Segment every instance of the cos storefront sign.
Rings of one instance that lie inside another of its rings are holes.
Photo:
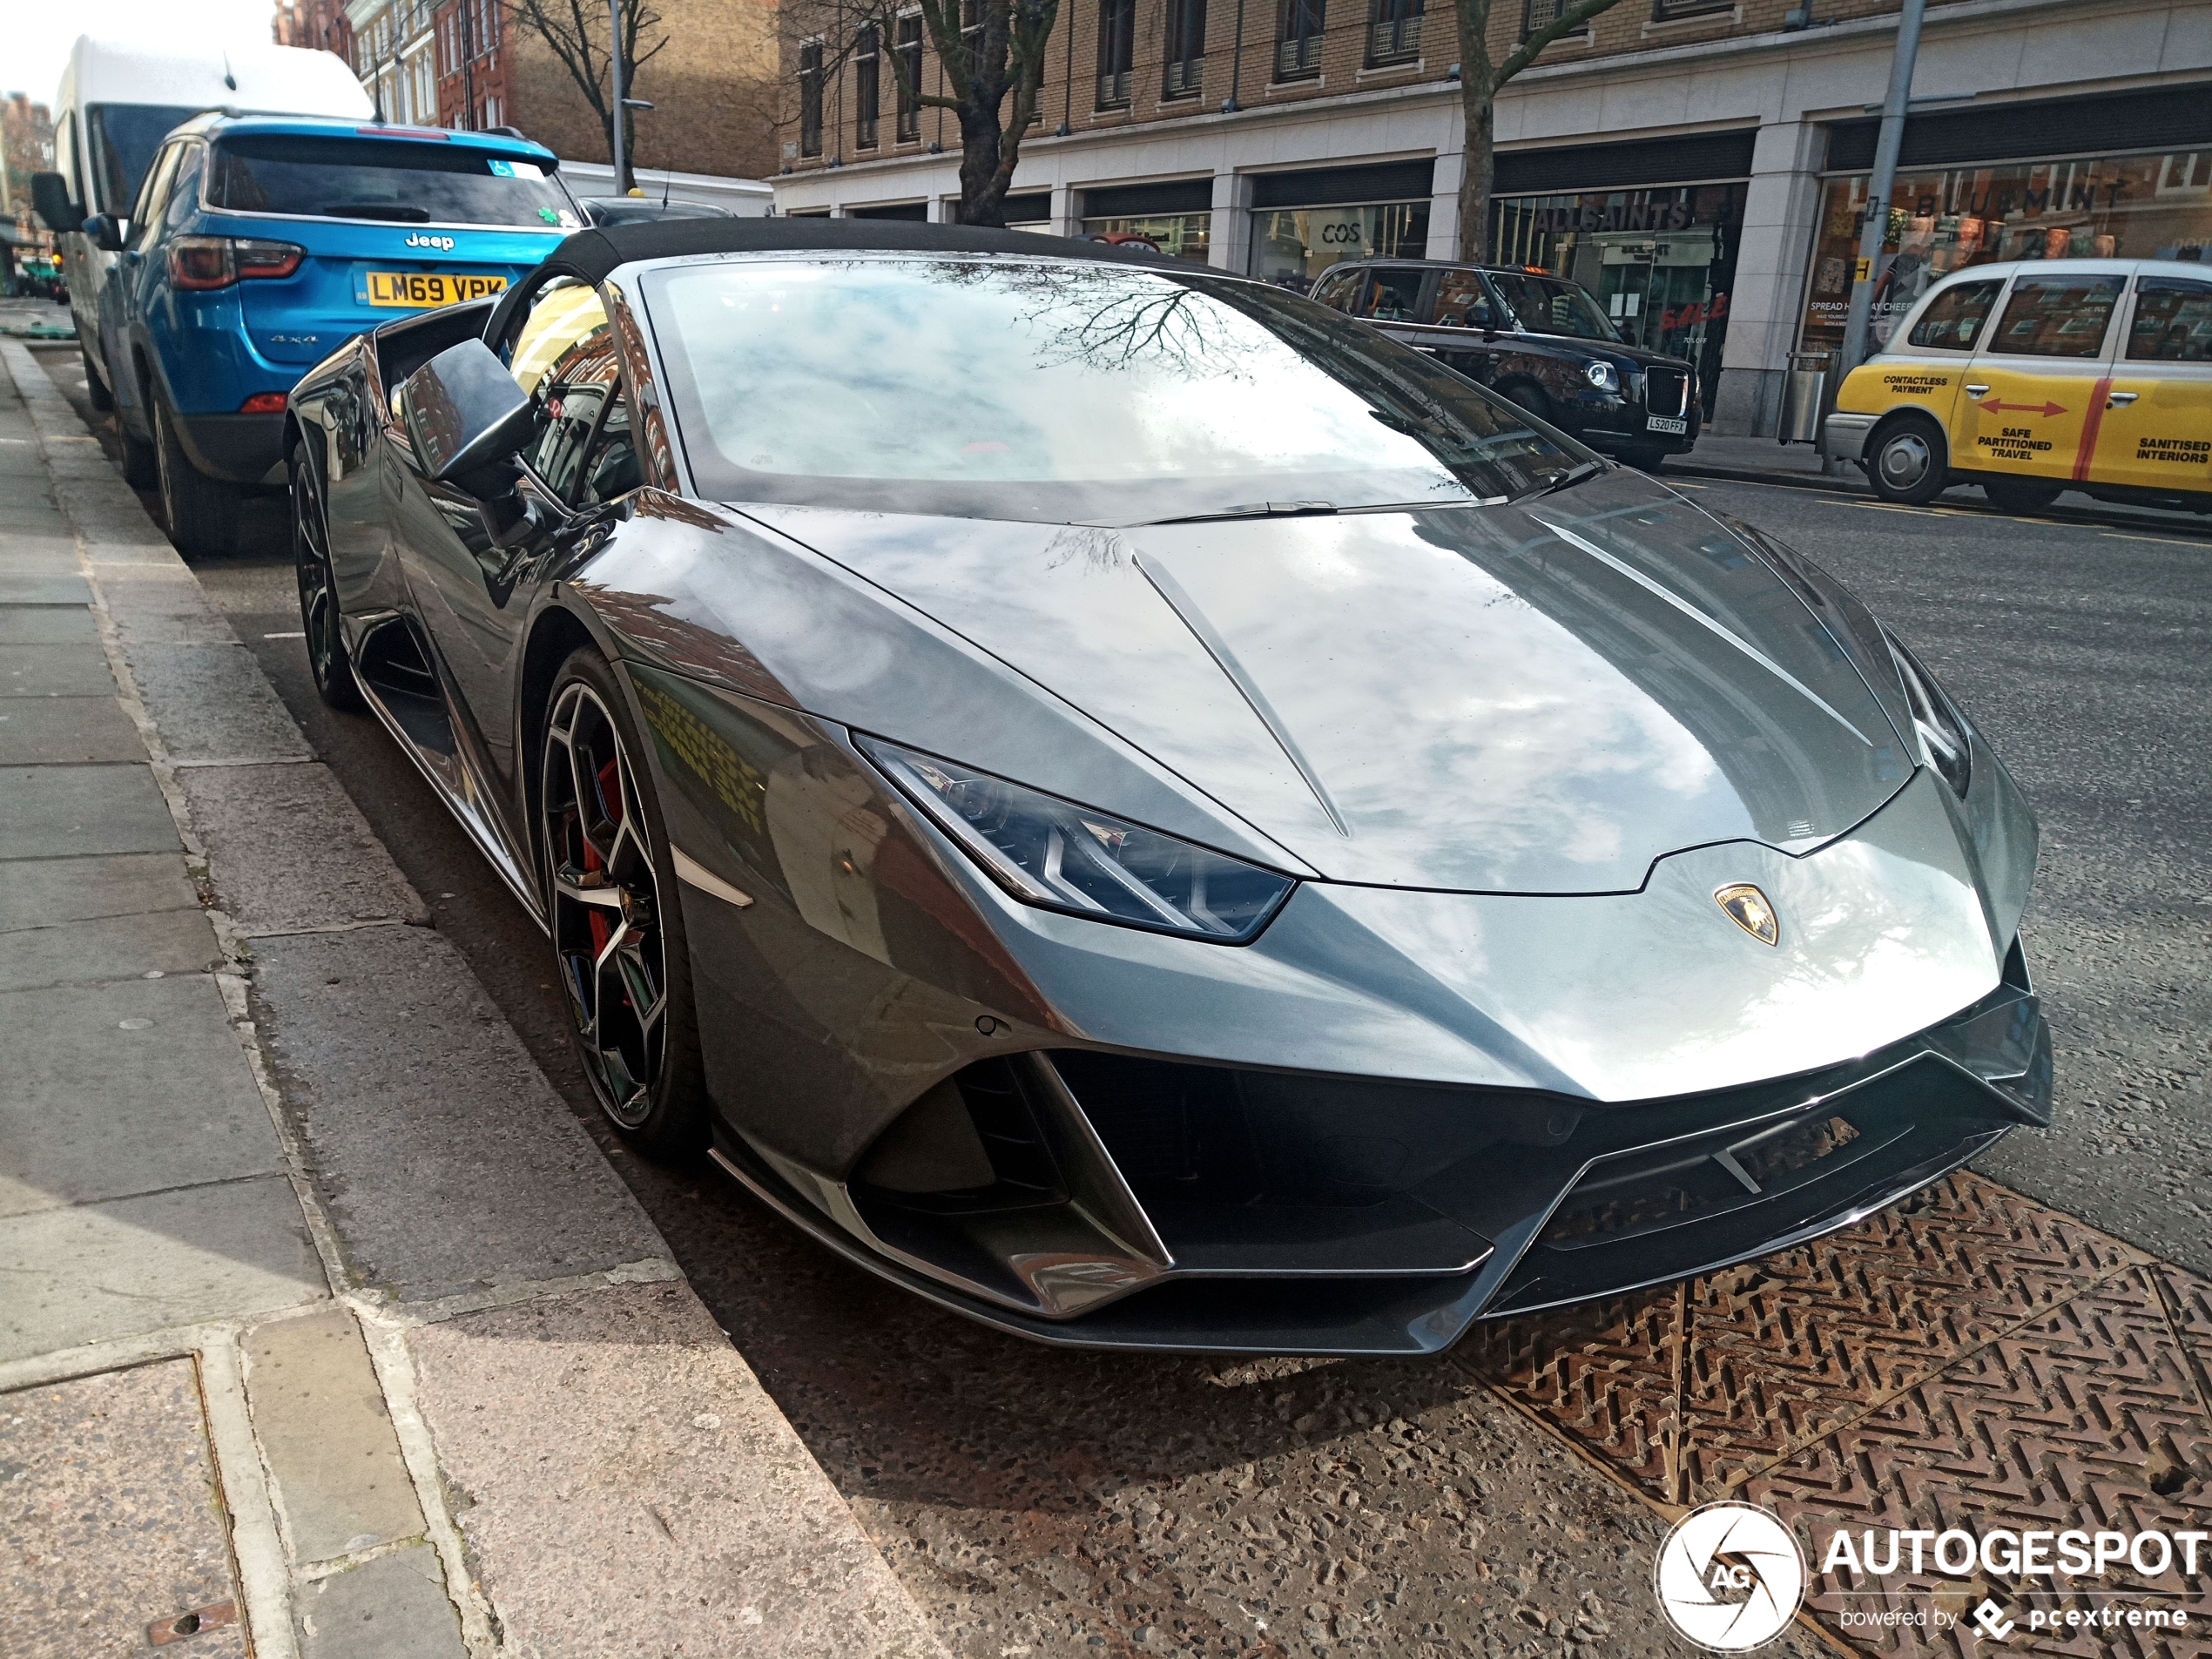
[[[1896,185],[1886,208],[1885,244],[1873,276],[1872,333],[1881,343],[1935,280],[1959,268],[2000,260],[2103,258],[2212,261],[2212,83],[2187,88],[1936,113],[1907,119]],[[1800,335],[1806,351],[1840,344],[1867,197],[1875,124],[1853,122],[1831,129],[1829,161]]]
[[[1303,293],[1331,265],[1366,256],[1426,258],[1433,161],[1424,161],[1257,176],[1254,181],[1251,274]]]

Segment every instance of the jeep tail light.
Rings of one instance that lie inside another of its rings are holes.
[[[166,253],[172,286],[185,290],[223,289],[242,280],[285,278],[297,272],[306,251],[298,246],[273,241],[214,237],[182,236],[171,242]]]
[[[287,394],[280,392],[265,392],[252,395],[241,405],[239,412],[246,414],[281,413],[287,407]]]

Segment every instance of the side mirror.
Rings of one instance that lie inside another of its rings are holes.
[[[96,214],[83,219],[79,228],[99,248],[109,253],[120,253],[124,246],[124,226],[111,215]]]
[[[531,434],[534,408],[504,365],[481,339],[469,339],[440,352],[405,379],[398,395],[400,415],[425,473],[435,482],[452,481],[516,455]]]
[[[31,184],[34,210],[50,230],[59,234],[81,230],[86,219],[83,209],[71,199],[66,178],[57,172],[42,172],[32,174]]]

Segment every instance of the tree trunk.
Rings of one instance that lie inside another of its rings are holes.
[[[1461,0],[1455,8],[1460,37],[1464,139],[1462,178],[1459,192],[1459,257],[1470,263],[1484,262],[1488,253],[1490,200],[1495,177],[1494,129],[1495,84],[1487,42],[1490,4]]]
[[[1004,138],[997,105],[978,109],[978,100],[969,99],[958,111],[963,145],[959,175],[961,187],[960,223],[1002,229],[1005,183],[999,173]]]

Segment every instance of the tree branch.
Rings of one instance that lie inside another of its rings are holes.
[[[1580,32],[1591,19],[1613,7],[1619,0],[1580,0],[1577,4],[1556,16],[1549,24],[1531,33],[1526,41],[1494,73],[1493,86],[1503,84],[1531,65],[1545,47],[1565,36]]]

